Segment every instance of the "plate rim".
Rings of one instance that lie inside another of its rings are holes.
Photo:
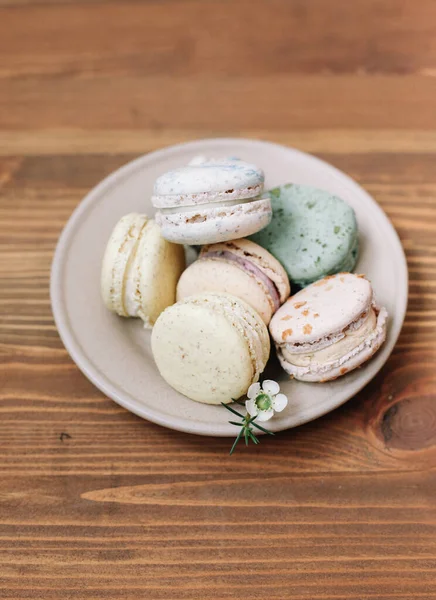
[[[387,362],[397,342],[404,323],[408,302],[409,281],[406,256],[397,231],[384,211],[372,196],[350,176],[331,164],[315,156],[292,147],[260,139],[217,137],[189,141],[162,148],[139,156],[112,172],[91,188],[74,210],[67,221],[59,237],[53,257],[50,276],[50,294],[52,311],[59,336],[68,353],[78,368],[101,392],[127,410],[146,420],[173,430],[199,435],[218,437],[229,437],[235,435],[227,430],[227,424],[197,422],[185,417],[170,417],[165,413],[144,404],[139,409],[136,405],[138,400],[129,393],[116,387],[101,370],[96,367],[74,335],[62,299],[62,278],[64,259],[74,232],[82,216],[107,189],[118,183],[150,158],[157,159],[187,148],[192,149],[200,145],[204,151],[208,145],[244,144],[257,145],[288,151],[310,159],[350,186],[363,195],[391,231],[392,239],[401,262],[398,266],[403,273],[405,292],[398,316],[400,325],[396,336],[386,342],[388,350],[376,373],[368,378],[363,377],[351,395],[333,405],[328,405],[315,416],[305,419],[305,411],[301,412],[295,423],[288,427],[276,426],[272,420],[268,429],[277,432],[296,427],[321,417],[337,408],[355,396],[377,375]]]

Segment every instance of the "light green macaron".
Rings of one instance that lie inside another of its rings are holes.
[[[293,184],[287,184],[270,190],[273,212],[271,224],[251,237],[251,239],[265,248],[282,263],[292,282],[301,286],[305,286],[327,275],[353,270],[357,260],[359,243],[357,223],[354,210],[340,198],[326,191],[308,186]]]

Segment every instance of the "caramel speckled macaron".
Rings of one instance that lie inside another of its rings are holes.
[[[270,323],[270,331],[276,346],[278,357],[283,368],[295,378],[304,381],[327,381],[345,374],[359,366],[366,361],[378,350],[385,340],[386,334],[387,313],[385,308],[378,308],[374,301],[372,286],[364,276],[347,273],[340,273],[333,276],[328,276],[312,284],[290,298],[276,313]]]

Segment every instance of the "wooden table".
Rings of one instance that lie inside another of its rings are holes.
[[[165,599],[420,600],[436,598],[436,142],[436,3],[432,0],[146,0],[0,0],[0,519],[0,597],[19,599]],[[87,190],[108,173],[139,154],[179,141],[217,135],[248,136],[280,142],[314,153],[355,177],[379,201],[399,232],[407,254],[410,273],[409,309],[400,341],[381,375],[352,401],[326,417],[228,457],[229,441],[179,434],[140,420],[103,396],[80,373],[63,348],[52,319],[49,298],[50,262],[61,229]]]

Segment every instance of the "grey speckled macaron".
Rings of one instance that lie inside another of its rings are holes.
[[[270,191],[273,211],[272,221],[266,228],[253,235],[251,239],[265,248],[283,264],[292,282],[305,286],[327,275],[345,271],[352,271],[356,264],[358,253],[358,231],[354,210],[340,198],[320,189],[296,184],[286,184]]]
[[[264,185],[264,172],[254,165],[237,159],[207,159],[203,157],[196,157],[189,165],[164,173],[156,180],[152,200],[153,205],[157,208],[156,221],[161,228],[163,237],[169,241],[181,244],[198,245],[217,243],[245,237],[268,225],[272,216],[270,197],[262,194]]]

